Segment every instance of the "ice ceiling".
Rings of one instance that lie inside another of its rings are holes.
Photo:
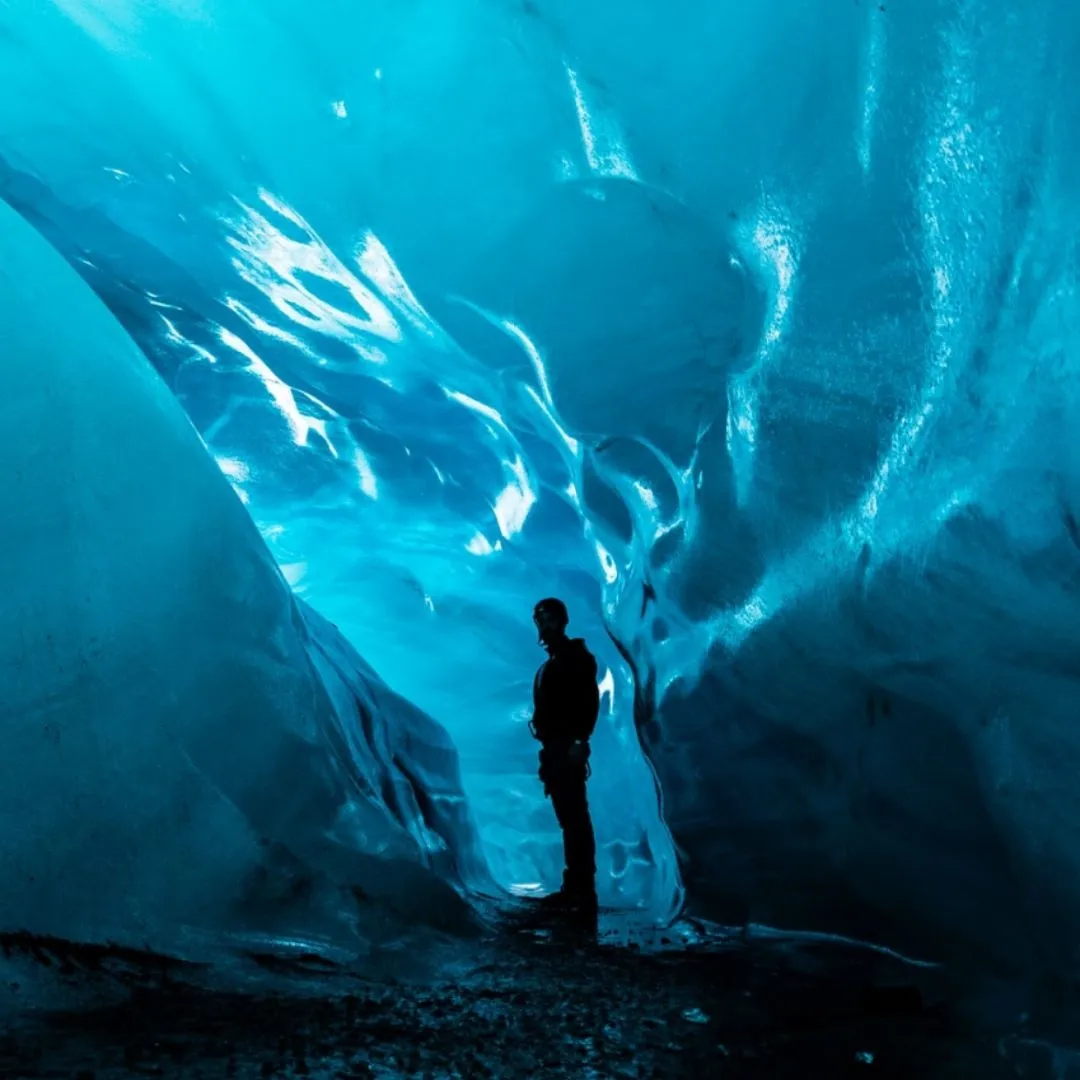
[[[538,788],[525,720],[537,651],[527,615],[536,597],[559,593],[602,660],[604,703],[591,786],[607,900],[671,911],[682,892],[705,914],[858,934],[917,952],[1038,969],[1074,964],[1080,943],[1080,731],[1075,720],[1080,575],[1076,363],[1077,62],[1080,13],[1062,0],[920,0],[622,5],[606,0],[352,0],[65,0],[0,3],[0,197],[69,261],[163,376],[243,502],[296,595],[333,623],[387,684],[447,729],[460,755],[461,782],[491,873],[502,886],[550,883],[557,873],[557,831]],[[25,280],[19,318],[48,329],[75,316],[46,278]],[[9,276],[26,272],[6,223],[0,238]],[[35,359],[5,348],[4,364],[33,369]],[[455,824],[449,847],[473,851]]]

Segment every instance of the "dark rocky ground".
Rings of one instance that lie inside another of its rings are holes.
[[[9,936],[0,943],[11,962],[110,1003],[12,1016],[0,1041],[0,1077],[111,1080],[118,1077],[255,1078],[489,1077],[516,1078],[820,1077],[997,1079],[1056,1075],[1039,1046],[977,1031],[936,975],[865,950],[827,942],[712,938],[651,940],[645,949],[617,927],[595,939],[568,930],[513,924],[496,929],[482,942],[470,944],[470,962],[453,976],[422,983],[367,982],[315,960],[248,957],[269,979],[244,991],[215,989],[213,973],[139,952]]]

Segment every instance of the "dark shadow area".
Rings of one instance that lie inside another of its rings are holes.
[[[26,1014],[9,1020],[0,1043],[0,1075],[30,1079],[61,1077],[101,1080],[117,1077],[323,1077],[335,1080],[374,1077],[909,1077],[1004,1078],[1018,1075],[999,1050],[997,1037],[972,1029],[961,1005],[943,993],[937,974],[862,948],[804,940],[740,941],[689,923],[651,937],[614,922],[602,926],[599,941],[563,931],[506,921],[470,952],[454,975],[427,985],[365,980],[320,958],[248,954],[247,992],[215,985],[214,973],[148,953],[17,936],[3,941],[12,962],[32,980],[47,978],[97,992],[109,1005]]]

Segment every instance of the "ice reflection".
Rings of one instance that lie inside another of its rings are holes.
[[[398,321],[375,287],[367,284],[351,271],[295,210],[266,190],[260,190],[259,197],[269,213],[238,201],[241,213],[225,220],[230,230],[228,242],[236,254],[233,264],[243,280],[260,291],[292,324],[346,342],[360,359],[380,363],[386,356],[370,347],[367,334],[389,342],[401,342],[403,334]],[[357,258],[363,273],[372,275],[387,296],[394,299],[415,325],[426,325],[422,313],[383,246],[370,234],[366,235]]]

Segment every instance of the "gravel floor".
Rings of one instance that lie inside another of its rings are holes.
[[[274,990],[240,993],[213,989],[212,981],[149,954],[21,938],[2,941],[4,951],[73,985],[110,987],[114,1000],[107,1006],[56,1011],[11,1020],[0,1044],[0,1077],[104,1080],[119,1077],[249,1078],[494,1077],[502,1078],[833,1077],[935,1077],[989,1080],[1020,1075],[1000,1052],[998,1040],[969,1030],[948,998],[937,1001],[917,971],[875,953],[831,943],[710,941],[678,948],[642,949],[615,932],[597,940],[569,930],[510,924],[471,946],[470,963],[455,976],[424,984],[366,981],[304,961],[251,960],[274,977]]]

